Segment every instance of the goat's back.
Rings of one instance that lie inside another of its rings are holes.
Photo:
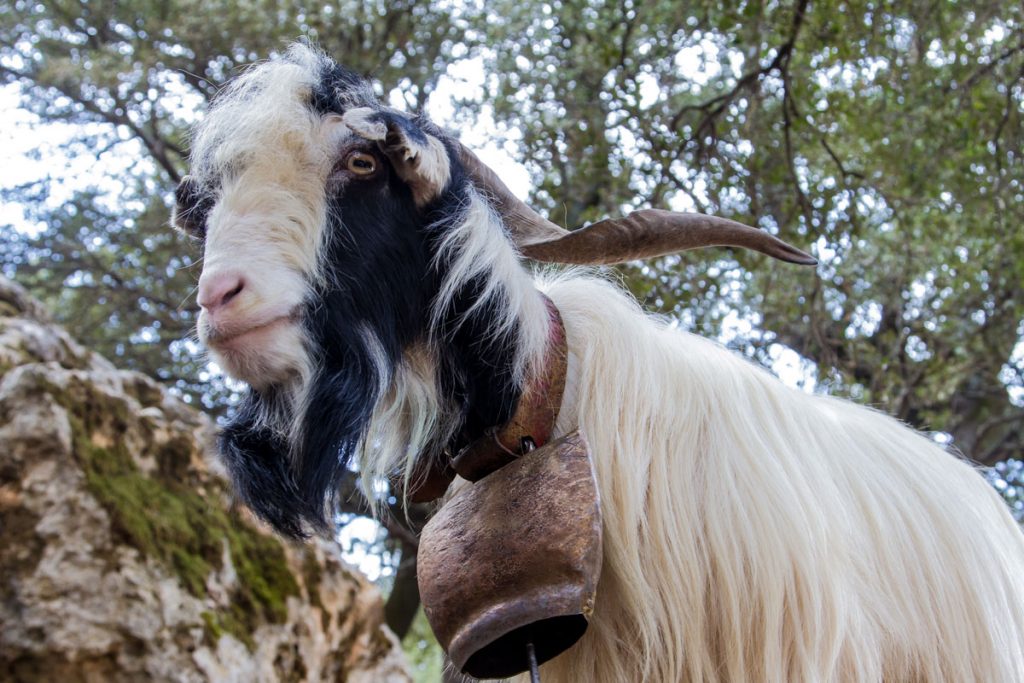
[[[545,681],[752,681],[1024,681],[1024,537],[996,493],[971,467],[894,419],[852,403],[788,389],[763,369],[707,340],[674,330],[643,314],[632,300],[609,283],[576,273],[541,284],[563,314],[570,347],[569,380],[558,429],[581,426],[592,445],[605,518],[605,562],[591,629],[576,648],[545,666]]]

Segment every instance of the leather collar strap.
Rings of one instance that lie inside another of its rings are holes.
[[[540,370],[526,385],[511,419],[503,425],[490,428],[483,436],[469,444],[451,459],[420,458],[415,467],[405,498],[412,502],[429,502],[442,496],[457,474],[470,481],[477,481],[533,449],[544,445],[551,437],[560,408],[565,385],[568,353],[565,329],[558,309],[550,299],[542,294],[549,314],[549,329],[547,349]]]

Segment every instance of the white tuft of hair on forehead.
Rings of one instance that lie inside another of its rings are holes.
[[[220,176],[238,164],[263,155],[269,143],[273,149],[274,138],[304,133],[311,125],[316,115],[309,105],[310,96],[329,64],[327,58],[307,48],[296,46],[285,57],[252,65],[240,76],[232,80],[217,96],[208,114],[198,125],[193,135],[192,174],[206,187],[218,181]]]

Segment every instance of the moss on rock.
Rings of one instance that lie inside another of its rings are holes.
[[[307,549],[303,559],[303,574],[308,600],[312,606],[319,608],[321,612],[321,624],[326,631],[329,626],[330,620],[330,614],[323,604],[320,591],[323,574],[323,570],[311,548]]]
[[[287,619],[287,597],[299,595],[299,586],[287,562],[281,540],[258,531],[224,503],[222,485],[216,482],[204,496],[186,484],[185,474],[191,451],[185,440],[173,438],[159,449],[154,476],[142,472],[125,446],[124,436],[133,417],[127,402],[110,397],[83,383],[74,383],[66,389],[50,386],[49,391],[68,410],[72,428],[74,454],[85,474],[87,487],[110,515],[113,531],[130,545],[172,570],[189,593],[204,599],[209,574],[222,569],[225,546],[237,575],[230,606],[203,613],[206,632],[214,640],[229,632],[252,649],[252,634],[261,623],[281,623]]]
[[[130,683],[144,679],[175,680],[303,681],[311,677],[326,680],[409,681],[396,648],[380,653],[375,646],[382,612],[377,591],[339,565],[336,546],[322,543],[303,552],[265,533],[245,509],[232,509],[227,484],[204,457],[213,435],[213,424],[148,377],[120,369],[81,346],[46,318],[41,308],[0,275],[0,455],[0,667],[0,680]],[[321,619],[310,618],[314,608],[322,609]]]

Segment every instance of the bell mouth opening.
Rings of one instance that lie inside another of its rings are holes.
[[[583,636],[587,628],[587,619],[581,614],[570,614],[543,619],[517,628],[503,635],[481,648],[467,659],[461,671],[475,678],[485,679],[506,678],[529,670],[527,643],[533,642],[537,663],[542,664],[565,651]]]

